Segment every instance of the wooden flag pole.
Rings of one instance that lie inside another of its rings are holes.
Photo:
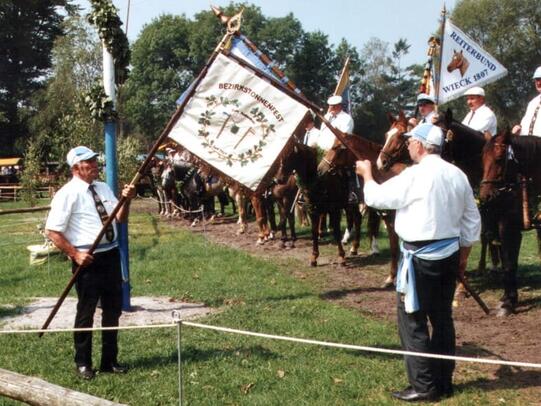
[[[439,103],[440,89],[442,66],[442,60],[444,43],[444,39],[446,16],[446,8],[444,3],[441,14],[442,18],[440,28],[441,36],[440,43],[439,54],[437,58],[437,73],[434,84],[435,88],[435,111],[437,114]]]

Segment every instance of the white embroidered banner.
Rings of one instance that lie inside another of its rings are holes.
[[[439,103],[441,104],[459,97],[469,88],[476,86],[481,86],[497,80],[508,73],[506,68],[480,46],[455,26],[447,19],[445,25],[443,44],[443,50],[441,58],[441,71],[439,97]]]
[[[256,190],[258,186],[306,113],[308,108],[301,104],[225,55],[219,54],[186,106],[184,111],[171,131],[169,137],[212,166],[252,190]]]

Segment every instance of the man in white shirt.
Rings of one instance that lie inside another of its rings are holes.
[[[515,125],[512,130],[512,133],[516,135],[532,135],[541,137],[541,65],[535,71],[533,77],[535,88],[539,94],[530,101],[528,105],[525,113],[519,125]]]
[[[396,209],[395,229],[402,241],[402,262],[397,275],[398,317],[399,331],[403,349],[407,351],[455,355],[455,333],[452,315],[452,303],[457,277],[463,276],[472,244],[480,238],[480,216],[466,175],[457,167],[439,157],[445,136],[440,128],[431,124],[421,124],[408,133],[408,151],[415,164],[382,184],[377,184],[373,179],[370,161],[358,161],[356,168],[358,174],[365,178],[364,194],[366,205],[380,209]],[[406,401],[429,401],[453,394],[452,379],[454,361],[405,356],[405,361],[410,386],[405,390],[392,393],[393,397]],[[428,320],[432,327],[432,335],[428,331]]]
[[[432,123],[432,117],[436,116],[435,107],[435,101],[433,97],[429,95],[424,93],[420,93],[417,98],[417,104],[418,110],[420,117],[418,121],[417,118],[413,117],[409,119],[408,124],[414,127],[418,124],[427,123]]]
[[[328,112],[326,113],[325,118],[329,121],[331,125],[345,134],[350,134],[353,132],[354,124],[352,117],[342,109],[342,97],[336,95],[330,97],[327,102],[329,106]],[[324,124],[322,124],[318,142],[318,146],[325,151],[327,151],[332,148],[336,138],[332,131]]]
[[[72,260],[72,273],[79,266],[84,267],[78,275],[75,285],[78,297],[77,311],[74,328],[92,328],[95,310],[99,299],[102,307],[102,327],[118,327],[122,304],[121,268],[115,221],[107,228],[98,246],[92,255],[87,252],[94,242],[108,217],[118,202],[113,192],[106,183],[97,182],[99,172],[96,158],[98,154],[84,146],[78,146],[68,152],[67,159],[73,178],[54,195],[45,228],[47,235],[55,245]],[[74,337],[76,371],[79,377],[88,380],[94,377],[92,366],[92,332],[75,332]],[[118,346],[116,330],[102,331],[102,351],[100,371],[125,374],[127,368],[117,363]],[[117,214],[115,219],[118,223],[127,221],[130,200],[135,196],[135,186],[125,185],[121,195],[127,200]]]
[[[462,122],[464,124],[475,130],[483,132],[483,133],[487,131],[493,136],[497,134],[497,120],[494,113],[485,103],[485,92],[483,88],[479,87],[472,87],[464,93],[468,107],[470,108],[470,112],[466,115]]]
[[[317,147],[320,135],[320,130],[315,126],[314,119],[311,112],[306,119],[305,130],[306,131],[304,136],[303,143],[304,144],[311,147]]]

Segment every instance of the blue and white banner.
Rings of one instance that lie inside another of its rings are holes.
[[[464,33],[447,19],[445,25],[442,47],[439,98],[438,103],[442,104],[459,97],[468,89],[475,86],[482,86],[497,80],[508,74],[507,69],[479,45]]]
[[[186,105],[182,114],[168,136],[214,168],[252,190],[256,190],[276,159],[307,112],[307,108],[264,79],[259,77],[227,56],[219,54],[203,79]]]

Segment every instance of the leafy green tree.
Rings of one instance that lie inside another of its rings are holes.
[[[36,155],[43,161],[58,161],[63,163],[65,155],[70,148],[82,143],[98,150],[102,150],[102,125],[97,123],[92,120],[83,99],[84,93],[89,90],[101,73],[101,45],[94,31],[85,21],[82,17],[70,17],[63,25],[65,35],[57,39],[52,51],[53,61],[52,75],[46,82],[45,88],[37,92],[32,101],[33,117],[29,120],[32,133],[32,146],[36,151]]]
[[[61,24],[64,18],[62,9],[70,13],[74,13],[74,6],[70,5],[70,0],[2,0],[0,4],[0,114],[5,119],[0,122],[0,142],[2,146],[2,154],[11,154],[22,151],[24,139],[28,134],[26,119],[29,114],[22,111],[29,106],[31,97],[35,91],[43,87],[43,80],[47,75],[51,66],[51,53],[54,41],[62,32]]]
[[[496,2],[489,0],[459,0],[456,5],[451,15],[452,21],[477,42],[507,68],[510,74],[505,78],[487,86],[487,103],[494,109],[498,119],[500,128],[506,122],[515,123],[523,116],[527,102],[536,92],[531,80],[532,73],[541,62],[541,2],[537,0],[501,0]],[[449,106],[455,106],[464,102],[457,101]]]

